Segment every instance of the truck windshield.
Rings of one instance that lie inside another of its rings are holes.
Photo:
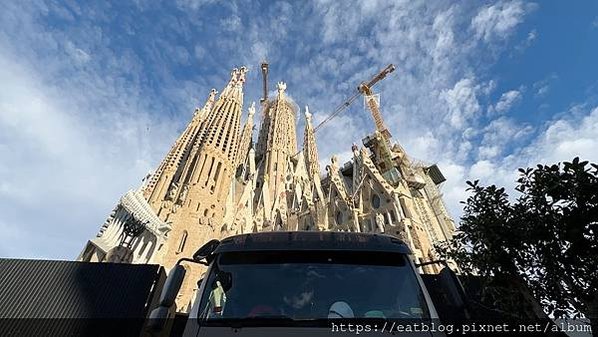
[[[200,321],[209,322],[231,319],[249,320],[259,318],[290,321],[365,318],[395,318],[420,319],[430,317],[414,271],[409,265],[407,256],[403,254],[384,252],[302,251],[290,251],[278,252],[266,251],[262,252],[234,252],[221,254],[214,262],[201,299],[199,314]]]

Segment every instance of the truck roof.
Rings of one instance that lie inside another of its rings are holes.
[[[272,232],[264,232],[236,235],[223,239],[213,254],[226,252],[249,251],[286,251],[309,250],[336,251],[358,251],[391,252],[405,254],[412,254],[407,245],[401,240],[393,236],[382,234],[378,234],[347,232],[317,231],[274,231]]]

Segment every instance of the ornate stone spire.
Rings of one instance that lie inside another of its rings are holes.
[[[248,116],[246,122],[242,131],[241,136],[239,143],[239,148],[237,154],[236,162],[236,166],[242,164],[246,159],[251,144],[253,129],[254,122],[253,120],[255,112],[255,102],[252,103],[248,111]]]
[[[286,205],[285,193],[286,187],[285,183],[292,172],[289,170],[291,159],[297,152],[296,125],[296,113],[294,105],[285,95],[286,86],[285,82],[278,82],[277,87],[278,93],[276,98],[264,104],[265,113],[261,128],[256,152],[259,157],[255,159],[260,163],[258,169],[257,184],[261,190],[256,196],[258,200],[262,200],[266,221],[275,221],[279,212],[283,218],[287,216],[278,208]],[[271,206],[267,205],[267,200],[271,200]],[[263,207],[258,204],[258,208]]]
[[[184,157],[188,156],[192,149],[194,142],[202,130],[205,119],[211,110],[214,104],[215,97],[217,93],[216,89],[211,89],[209,95],[202,109],[196,108],[192,119],[183,132],[175,142],[171,149],[155,172],[145,186],[143,193],[144,196],[156,210],[159,206],[159,202],[165,197],[169,187],[173,180],[175,173],[181,169],[181,164],[184,165]]]
[[[235,100],[242,105],[243,99],[243,94],[242,87],[245,81],[245,76],[247,72],[247,68],[244,66],[238,69],[234,68],[231,73],[231,78],[229,82],[223,91],[219,99],[223,97],[230,99]]]
[[[312,124],[312,115],[309,111],[308,105],[305,108],[305,120],[304,140],[303,149],[305,160],[307,165],[307,169],[308,173],[312,178],[320,175],[320,169],[315,134]]]
[[[235,157],[238,150],[240,122],[243,100],[243,86],[247,69],[243,67],[233,70],[229,81],[215,103],[216,91],[212,91],[204,108],[205,115],[202,119],[200,130],[188,145],[185,154],[178,163],[176,172],[165,173],[165,177],[171,177],[169,183],[160,188],[160,199],[156,201],[158,208],[158,217],[165,222],[172,223],[171,239],[163,249],[161,264],[168,268],[172,267],[180,257],[191,257],[195,250],[210,239],[220,238],[226,204],[235,167]],[[195,283],[185,281],[181,290],[186,296],[180,299],[182,303],[188,303]],[[193,268],[189,271],[191,281],[200,276],[200,270]]]
[[[207,147],[213,147],[219,150],[226,156],[229,161],[233,162],[238,149],[239,127],[241,112],[243,101],[243,85],[245,81],[246,67],[242,67],[239,69],[234,68],[231,74],[231,79],[216,102],[207,119],[206,130],[201,140],[201,145]]]
[[[203,108],[199,109],[200,108],[196,108],[194,115],[195,118],[197,116],[202,119],[206,117],[207,115],[211,110],[214,104],[216,96],[218,92],[215,88],[211,89],[211,90],[207,100],[206,101]]]

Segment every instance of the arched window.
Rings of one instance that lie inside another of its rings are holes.
[[[374,209],[378,209],[380,207],[381,203],[381,201],[379,195],[374,193],[375,194],[372,194],[371,202],[372,206]]]
[[[394,210],[390,210],[390,214],[391,220],[393,223],[397,221],[396,215]]]
[[[339,225],[343,224],[343,213],[341,211],[337,211],[335,219],[337,225]]]
[[[177,254],[181,253],[184,249],[184,248],[188,234],[189,233],[185,230],[182,235],[180,240],[178,248],[176,252]]]

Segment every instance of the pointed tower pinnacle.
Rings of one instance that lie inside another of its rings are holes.
[[[279,99],[282,98],[284,98],[284,93],[286,89],[287,88],[286,83],[282,82],[278,82],[277,86],[278,96],[279,94]]]
[[[312,115],[309,111],[308,105],[305,108],[305,119],[304,142],[303,147],[304,157],[307,165],[307,169],[308,173],[312,179],[316,176],[320,177],[320,169],[315,134],[312,124]]]
[[[168,185],[161,188],[163,197],[159,202],[158,216],[165,222],[172,223],[171,238],[161,252],[162,258],[158,262],[169,269],[182,257],[191,257],[196,249],[211,239],[220,238],[226,204],[235,167],[235,158],[239,145],[239,133],[246,68],[242,67],[232,71],[230,80],[212,107],[208,104],[201,129],[190,145],[191,150],[180,163],[179,168]],[[195,283],[186,281],[181,288],[181,293],[186,295],[177,300],[177,304],[189,302]],[[192,268],[188,271],[190,280],[198,279],[201,274],[201,269]],[[213,90],[207,101],[212,102],[216,94]]]
[[[171,149],[155,172],[144,187],[143,194],[155,211],[159,209],[159,202],[166,196],[167,188],[171,183],[175,172],[182,169],[181,164],[185,162],[184,157],[188,156],[192,149],[194,141],[201,132],[204,126],[204,120],[213,107],[215,98],[217,91],[213,87],[202,109],[196,108],[192,119],[183,132],[175,142]]]
[[[253,124],[254,124],[253,120],[255,112],[255,102],[252,103],[248,111],[248,114],[246,122],[242,131],[239,143],[239,148],[237,154],[236,162],[236,166],[237,166],[245,162],[251,144],[253,129]]]
[[[217,93],[218,93],[216,89],[212,88],[208,97],[208,98],[205,103],[203,108],[199,109],[200,108],[196,108],[194,115],[194,117],[198,115],[199,115],[199,118],[204,119],[213,107]]]
[[[228,161],[233,163],[238,149],[239,127],[241,112],[243,101],[243,85],[245,81],[246,67],[242,67],[239,69],[233,69],[230,80],[215,104],[206,121],[206,131],[202,136],[202,140],[201,145],[205,147],[212,147],[221,151]]]

